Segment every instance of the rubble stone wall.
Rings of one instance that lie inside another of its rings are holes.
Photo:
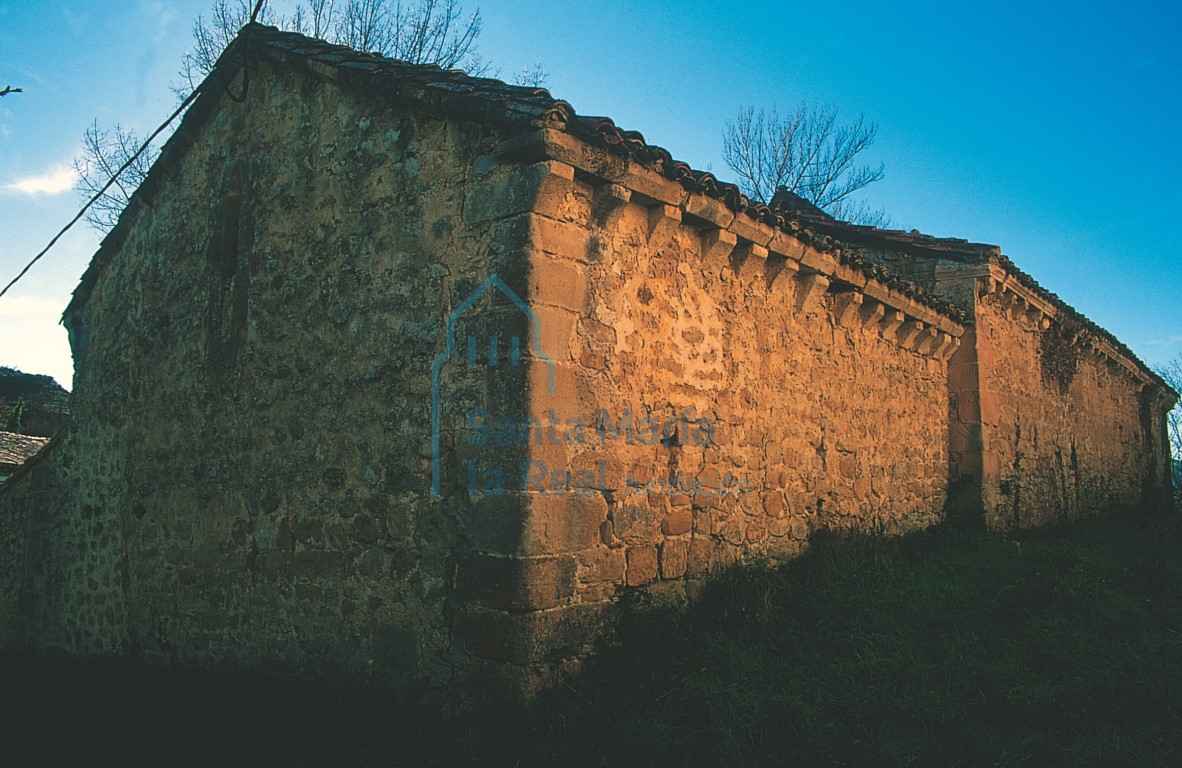
[[[449,602],[464,528],[461,501],[431,497],[431,373],[448,307],[506,259],[490,221],[466,227],[462,209],[477,157],[503,139],[489,128],[398,112],[396,108],[260,62],[253,68],[246,104],[226,104],[183,138],[193,145],[156,169],[155,190],[119,242],[104,245],[108,263],[70,322],[77,369],[72,405],[74,426],[46,463],[57,490],[48,493],[17,477],[0,494],[7,560],[2,575],[8,588],[2,617],[3,640],[89,653],[134,653],[195,663],[284,664],[320,671],[451,679],[466,655],[452,652]],[[485,382],[456,375],[443,382],[453,402],[483,402]]]
[[[792,557],[803,550],[812,531],[829,527],[901,534],[943,520],[948,474],[949,393],[946,333],[923,334],[923,326],[838,278],[828,257],[794,242],[792,258],[778,255],[690,214],[697,200],[671,206],[576,172],[562,162],[538,163],[547,172],[532,213],[504,224],[523,231],[529,272],[516,285],[527,295],[542,346],[530,357],[527,424],[515,428],[527,451],[510,493],[473,494],[477,524],[473,557],[460,563],[459,586],[470,602],[461,621],[476,653],[522,666],[575,654],[607,625],[618,598],[635,589],[663,601],[681,602],[712,573],[742,559]],[[476,467],[496,462],[496,414],[478,414],[459,443]],[[767,243],[773,235],[753,227],[748,235]],[[513,519],[511,530],[488,521]]]
[[[1162,423],[1142,401],[1146,385],[1134,379],[1121,365],[1064,332],[1061,319],[1045,322],[1033,313],[1009,311],[1001,291],[984,292],[977,305],[975,331],[982,386],[980,402],[985,441],[985,497],[991,500],[984,513],[990,528],[1004,530],[1072,520],[1087,515],[1130,510],[1152,500],[1152,491],[1161,481],[1154,472],[1162,462],[1154,447]]]
[[[1164,422],[1175,396],[1152,374],[1072,312],[1058,305],[1009,270],[998,248],[972,246],[982,252],[962,260],[864,248],[862,256],[909,277],[966,310],[974,322],[949,366],[953,415],[950,434],[952,507],[1000,531],[1072,520],[1085,515],[1154,507],[1170,497],[1169,453]]]
[[[85,451],[100,430],[86,429],[75,435],[67,432],[59,436],[60,442],[46,450],[0,488],[0,513],[6,557],[2,576],[6,601],[0,619],[0,640],[6,643],[30,643],[43,648],[54,647],[85,654],[116,653],[127,650],[127,566],[123,525],[118,506],[123,478],[117,455],[73,454],[70,443]]]

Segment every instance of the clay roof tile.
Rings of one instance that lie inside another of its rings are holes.
[[[37,452],[49,442],[50,438],[32,436],[10,432],[0,431],[0,465],[7,465],[13,468],[24,463],[34,456]]]

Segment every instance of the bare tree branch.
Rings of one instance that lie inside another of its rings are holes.
[[[476,54],[475,41],[483,28],[479,9],[468,15],[455,0],[301,0],[289,21],[268,12],[265,4],[258,21],[292,29],[302,33],[366,51],[376,52],[414,64],[434,63],[445,69],[460,67],[477,76],[489,74],[489,65]],[[208,16],[199,14],[193,24],[193,47],[184,53],[178,74],[181,80],[171,87],[181,101],[187,98],[212,70],[222,52],[251,18],[254,0],[213,0]],[[72,163],[80,178],[76,188],[87,200],[106,185],[113,172],[133,155],[139,144],[134,133],[117,126],[111,131],[100,130],[95,122],[86,132],[82,154]],[[86,214],[87,222],[102,232],[111,228],[150,166],[155,154],[145,153],[132,164]],[[540,86],[546,76],[540,65],[524,73],[525,84]],[[21,90],[6,88],[0,95]]]
[[[873,209],[863,201],[855,201],[845,198],[832,204],[826,212],[837,220],[884,229],[893,227],[893,221],[887,214],[884,208]]]
[[[401,1],[393,10],[385,0],[348,0],[334,31],[335,41],[362,51],[385,52],[397,47],[397,28],[402,12]]]
[[[401,0],[302,0],[289,20],[273,15],[265,5],[258,20],[365,51],[374,52],[415,64],[432,63],[446,69],[460,67],[477,76],[488,74],[490,67],[476,52],[475,41],[483,28],[479,10],[467,16],[456,0],[417,0],[405,3]],[[210,73],[222,51],[250,19],[252,8],[251,0],[214,0],[209,16],[199,15],[193,25],[193,48],[183,54],[179,81],[172,88],[179,98],[184,98]]]
[[[317,38],[326,38],[332,35],[338,15],[335,0],[308,0],[296,8],[291,20],[291,28],[303,34]]]
[[[867,124],[862,117],[847,125],[837,124],[837,107],[811,107],[802,104],[782,118],[775,110],[747,108],[726,125],[723,138],[724,161],[740,178],[740,188],[751,198],[765,203],[771,200],[778,188],[783,187],[840,219],[885,227],[887,220],[883,211],[871,211],[866,205],[847,202],[850,195],[883,178],[883,168],[855,164],[858,156],[873,144],[877,129],[873,123]]]
[[[112,130],[102,130],[95,121],[85,130],[82,155],[73,160],[72,165],[79,176],[75,188],[87,200],[95,195],[136,152],[142,143],[134,131],[124,129],[117,124]],[[135,190],[143,181],[157,154],[155,150],[149,149],[138,157],[121,173],[107,192],[98,198],[85,215],[87,222],[100,231],[107,231],[113,226]]]
[[[540,62],[532,65],[523,66],[521,72],[514,76],[513,81],[515,85],[527,87],[540,88],[544,87],[549,75],[545,70]]]
[[[208,19],[199,13],[193,24],[193,48],[184,52],[179,73],[182,82],[173,85],[172,89],[179,99],[185,98],[212,70],[220,54],[250,19],[252,11],[250,0],[214,0]],[[265,23],[273,21],[265,4],[258,20]]]
[[[1175,498],[1182,500],[1182,402],[1167,414],[1167,430],[1172,456],[1171,466],[1173,471]],[[1158,372],[1167,383],[1176,391],[1182,392],[1182,353],[1172,360],[1159,368]]]

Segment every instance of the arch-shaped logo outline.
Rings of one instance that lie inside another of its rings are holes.
[[[530,326],[530,347],[534,354],[547,365],[547,387],[549,396],[556,393],[555,362],[543,351],[540,320],[534,311],[494,272],[450,313],[447,320],[445,350],[433,360],[431,380],[432,412],[432,494],[437,497],[441,495],[441,431],[440,377],[442,367],[455,351],[455,326],[458,319],[492,288],[496,288],[512,302],[528,319]]]

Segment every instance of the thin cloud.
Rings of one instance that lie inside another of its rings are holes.
[[[150,19],[154,17],[157,21],[158,29],[154,42],[159,43],[166,35],[170,26],[178,17],[178,11],[169,4],[156,0],[149,2],[140,2],[141,14]]]
[[[76,182],[78,177],[76,171],[67,164],[62,163],[54,166],[42,174],[22,178],[3,186],[4,191],[35,197],[42,195],[57,195],[71,190]]]
[[[1153,346],[1170,346],[1175,344],[1182,343],[1182,335],[1178,335],[1162,339],[1156,339],[1147,341],[1146,344]]]

